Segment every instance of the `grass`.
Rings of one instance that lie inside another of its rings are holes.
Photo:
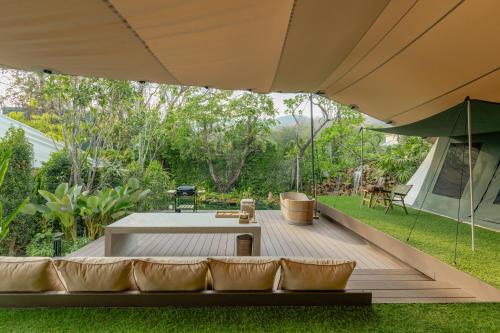
[[[0,331],[4,333],[11,332],[188,332],[344,332],[383,332],[387,333],[396,332],[497,332],[500,325],[500,309],[498,304],[377,304],[371,308],[347,307],[307,307],[285,308],[271,307],[249,308],[142,308],[120,309],[115,308],[35,309],[8,309],[0,310]]]
[[[500,233],[480,228],[475,228],[475,238],[476,250],[471,252],[471,226],[463,223],[458,224],[457,253],[456,265],[454,261],[455,245],[455,238],[457,227],[457,221],[422,211],[418,219],[416,220],[417,210],[409,209],[409,215],[405,215],[404,209],[397,207],[385,215],[383,207],[369,208],[361,205],[361,199],[357,196],[324,196],[319,198],[319,201],[335,208],[340,211],[399,240],[406,241],[412,225],[416,221],[415,227],[408,243],[414,247],[431,255],[498,288],[500,287]]]

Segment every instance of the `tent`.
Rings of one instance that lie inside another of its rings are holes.
[[[418,121],[455,105],[468,96],[483,100],[500,101],[500,25],[498,21],[500,1],[482,0],[467,1],[457,0],[424,1],[410,0],[217,0],[204,1],[194,0],[86,0],[0,1],[0,66],[27,70],[88,76],[264,92],[299,92],[323,94],[339,102],[356,105],[359,110],[381,120],[397,125]]]
[[[407,197],[405,202],[411,206],[462,221],[470,221],[470,205],[469,156],[467,132],[467,102],[463,102],[443,112],[415,123],[392,128],[376,129],[383,132],[428,137],[438,137],[428,155],[414,175],[408,183],[414,185]],[[472,136],[471,149],[471,157],[473,169],[473,206],[475,214],[475,223],[485,227],[500,230],[500,104],[476,100],[470,100],[471,116],[471,132]]]

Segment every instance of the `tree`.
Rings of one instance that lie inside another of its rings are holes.
[[[4,240],[7,236],[9,232],[10,225],[14,220],[17,216],[27,204],[30,198],[25,198],[21,203],[8,214],[4,215],[4,211],[2,202],[0,200],[0,241]],[[0,157],[0,187],[2,186],[4,179],[8,169],[10,159],[12,155],[12,151],[7,151],[4,155]]]
[[[33,189],[34,182],[32,173],[33,155],[33,148],[26,138],[23,129],[10,128],[7,133],[0,141],[0,155],[5,159],[8,155],[8,166],[3,175],[2,184],[0,188],[0,199],[2,206],[2,215],[6,216],[14,214],[16,217],[6,224],[4,231],[9,230],[8,237],[4,235],[3,250],[10,255],[18,254],[22,254],[24,247],[27,245],[35,231],[36,225],[33,219],[29,216],[17,214],[19,206],[24,206]]]
[[[135,155],[135,158],[143,169],[152,161],[156,159],[160,151],[165,147],[165,143],[170,135],[168,117],[172,112],[181,108],[185,103],[188,98],[199,89],[195,88],[182,86],[161,85],[146,83],[142,83],[134,87],[138,93],[139,98],[136,99],[136,104],[135,108],[131,110],[127,124],[134,132],[132,135]]]
[[[113,146],[115,125],[127,117],[128,109],[132,107],[136,96],[129,82],[87,78],[74,77],[62,75],[50,75],[43,87],[43,95],[49,106],[59,118],[61,123],[63,140],[71,161],[71,173],[70,184],[82,185],[84,190],[89,190],[93,188],[98,168],[104,163],[105,150]]]
[[[62,129],[58,118],[56,115],[49,113],[45,113],[29,115],[28,119],[23,112],[12,112],[8,114],[9,117],[25,124],[38,130],[42,132],[48,136],[55,141],[59,142],[63,140],[62,133]]]
[[[299,94],[291,98],[284,101],[287,108],[285,112],[289,114],[293,117],[295,124],[295,135],[292,146],[289,150],[289,154],[294,155],[294,162],[292,166],[292,187],[294,183],[298,192],[301,186],[301,180],[300,163],[304,156],[312,141],[330,122],[342,120],[342,112],[348,111],[348,107],[318,95],[312,95],[312,101],[313,107],[321,111],[321,118],[314,120],[315,125],[312,135],[305,127],[304,109],[307,105],[309,98],[309,94]]]
[[[176,114],[174,134],[172,136],[181,150],[188,152],[187,157],[197,159],[206,163],[211,177],[218,190],[225,193],[230,191],[236,184],[240,176],[246,161],[250,154],[257,152],[268,136],[276,112],[272,100],[268,96],[251,93],[235,94],[225,91],[200,91],[191,97],[182,108]]]

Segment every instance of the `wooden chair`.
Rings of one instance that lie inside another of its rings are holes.
[[[380,177],[376,185],[368,185],[364,188],[363,189],[362,200],[362,204],[363,206],[366,202],[367,203],[369,208],[373,208],[379,201],[379,199],[381,191],[383,191],[386,179],[385,177]],[[385,202],[383,205],[385,206]]]
[[[395,186],[390,193],[389,197],[387,199],[388,203],[386,206],[385,213],[386,213],[394,206],[393,203],[396,202],[401,202],[401,204],[404,209],[406,214],[408,214],[408,212],[404,202],[404,199],[408,193],[411,189],[413,185],[405,185],[401,184]]]

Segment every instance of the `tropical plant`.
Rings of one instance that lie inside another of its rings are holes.
[[[66,237],[71,239],[75,242],[77,239],[76,219],[75,219],[79,212],[79,201],[82,195],[86,195],[86,191],[82,193],[82,186],[75,185],[71,187],[66,183],[61,183],[53,193],[43,190],[38,190],[39,193],[47,202],[43,205],[36,204],[31,206],[37,211],[43,214],[45,218],[52,220],[57,220],[60,224],[62,230]]]
[[[81,217],[86,227],[88,240],[93,240],[102,233],[104,227],[113,221],[129,213],[142,200],[149,194],[150,190],[142,190],[137,179],[131,177],[125,186],[119,186],[97,191],[93,195],[86,191],[82,192],[82,186],[75,185],[71,187],[66,183],[59,184],[54,193],[42,190],[39,190],[40,195],[47,201],[44,205],[32,204],[28,210],[33,213],[37,211],[41,213],[46,220],[56,220],[60,223],[63,233],[74,242],[78,241],[76,229],[76,225],[77,217]]]
[[[0,200],[0,241],[6,238],[9,232],[10,225],[17,216],[23,209],[28,203],[29,198],[25,198],[20,205],[11,212],[8,215],[4,216],[4,208],[2,203]],[[0,159],[0,187],[2,186],[4,179],[8,169],[10,159],[12,155],[12,151],[7,151]]]
[[[385,175],[395,179],[399,182],[404,183],[408,181],[415,172],[420,164],[427,154],[430,148],[430,143],[422,138],[416,137],[405,137],[398,144],[388,147],[386,151],[380,155],[377,163],[377,166]]]
[[[92,195],[83,196],[78,200],[79,208],[79,215],[83,218],[87,231],[88,240],[94,240],[96,236],[100,235],[104,229],[104,227],[113,221],[127,214],[142,200],[150,193],[150,190],[142,190],[137,179],[131,177],[125,186],[120,186],[113,188],[98,191]]]

